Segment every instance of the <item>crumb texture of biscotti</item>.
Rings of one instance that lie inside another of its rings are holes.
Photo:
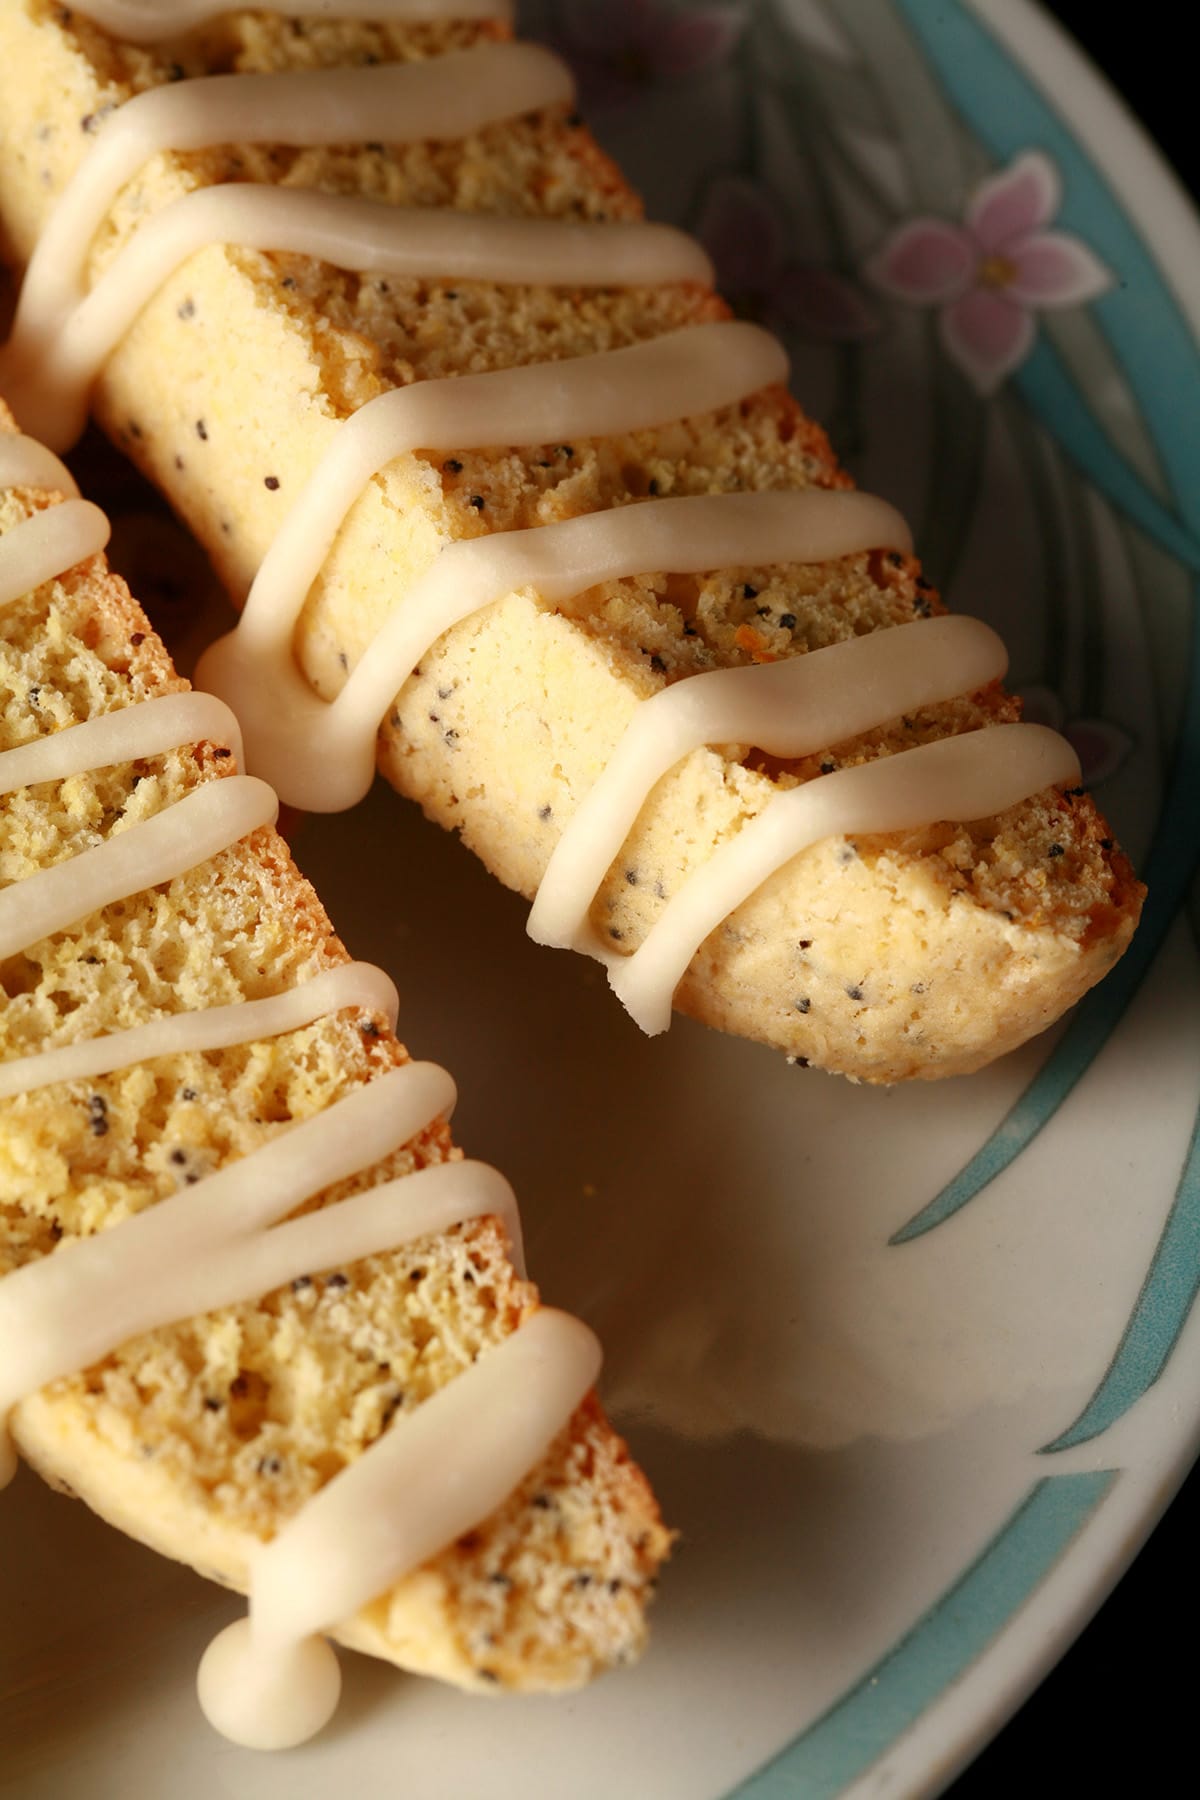
[[[1048,791],[996,818],[815,847],[770,880],[707,939],[678,990],[677,1005],[709,1024],[767,1042],[804,1061],[877,1083],[966,1072],[1027,1040],[1081,996],[1120,956],[1136,924],[1142,890],[1087,795]],[[726,315],[721,301],[692,284],[566,292],[537,286],[356,275],[301,257],[211,247],[169,279],[107,364],[94,398],[100,420],[192,525],[235,597],[244,594],[286,512],[346,417],[378,394],[418,381],[595,354]],[[875,552],[820,565],[751,567],[684,577],[667,572],[603,584],[556,613],[531,592],[511,595],[442,636],[398,695],[380,730],[380,765],[391,782],[465,842],[505,884],[532,896],[562,832],[607,761],[639,700],[692,673],[782,659],[943,610],[913,558]],[[296,652],[316,691],[332,700],[400,594],[448,543],[661,497],[848,485],[823,434],[782,390],[766,390],[722,411],[609,438],[396,458],[356,504],[310,594],[296,634]],[[130,94],[176,75],[415,59],[457,51],[496,27],[298,24],[241,14],[154,52],[115,45],[76,17],[39,3],[0,13],[0,48],[24,76],[0,159],[0,203],[13,256],[27,257],[56,195],[85,150],[89,122]],[[194,187],[234,179],[368,195],[396,204],[575,219],[637,218],[640,203],[577,120],[555,111],[489,127],[458,143],[306,149],[242,145],[156,158],[128,185],[92,249],[93,274],[104,268],[146,215]],[[655,787],[592,906],[591,923],[608,945],[633,952],[686,880],[784,788],[842,767],[1019,716],[1017,702],[993,686],[785,764],[733,743],[695,752]]]
[[[50,1482],[75,1492],[124,1531],[230,1585],[245,1587],[249,1554],[343,1467],[531,1316],[537,1293],[513,1273],[502,1228],[487,1217],[394,1251],[294,1280],[287,1289],[144,1335],[80,1374],[54,1382],[17,1406],[11,1423],[19,1448]],[[467,1687],[533,1689],[573,1686],[641,1649],[647,1597],[668,1541],[649,1488],[595,1402],[588,1399],[500,1512],[380,1598],[335,1634],[350,1644]],[[60,1083],[0,1103],[0,1275],[111,1226],[235,1160],[407,1059],[384,1019],[348,1009],[300,1030],[230,1050],[166,1056],[93,1080]],[[0,1055],[6,1060],[185,1009],[259,998],[312,978],[347,958],[320,904],[273,830],[261,830],[188,874],[109,906],[0,964]],[[184,685],[124,584],[96,558],[0,612],[0,750]],[[113,836],[233,768],[226,746],[205,744],[19,791],[0,802],[0,885],[7,886]],[[440,1121],[383,1163],[325,1192],[314,1205],[459,1154]],[[0,533],[55,500],[14,489],[0,497]]]

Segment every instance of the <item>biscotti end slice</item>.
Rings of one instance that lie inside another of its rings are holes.
[[[676,1005],[706,1023],[764,1041],[801,1061],[877,1083],[969,1072],[1041,1031],[1103,976],[1131,939],[1143,891],[1087,796],[1051,788],[999,815],[884,835],[830,836],[765,883],[706,939],[677,990]],[[426,381],[596,355],[724,317],[722,303],[695,283],[579,290],[476,280],[359,277],[307,257],[212,247],[171,277],[107,363],[93,395],[98,417],[190,522],[236,596],[243,595],[295,500],[349,417],[377,395]],[[665,571],[603,583],[557,611],[526,588],[440,636],[396,696],[380,728],[380,764],[392,783],[465,841],[505,884],[532,896],[564,832],[642,700],[699,673],[791,658],[942,611],[912,556],[879,550],[820,564],[746,565],[688,577]],[[768,386],[738,403],[652,429],[550,443],[405,454],[374,479],[349,516],[300,619],[294,651],[315,691],[332,700],[395,605],[446,546],[656,499],[847,486],[824,437],[781,388]],[[528,217],[630,220],[639,202],[564,107],[493,125],[458,143],[300,150],[240,145],[158,158],[126,187],[94,249],[97,274],[146,216],[191,189],[234,179],[363,194],[401,205]],[[798,783],[1018,717],[1018,704],[994,684],[788,761],[735,742],[693,752],[655,787],[592,903],[589,923],[600,944],[634,954],[674,897],[724,843]],[[56,125],[51,149],[33,161],[27,148],[0,162],[0,192],[17,256],[26,257],[81,150],[56,92],[61,81],[93,112],[170,76],[168,55],[111,44],[101,33],[37,12],[2,20],[8,53],[31,76],[20,127],[26,147],[49,117]],[[474,38],[467,27],[324,27],[240,18],[169,48],[188,74],[449,55]]]
[[[539,1313],[535,1288],[514,1273],[502,1224],[485,1216],[402,1248],[306,1274],[264,1297],[140,1335],[80,1373],[56,1379],[15,1406],[10,1423],[19,1449],[41,1474],[140,1540],[230,1586],[245,1589],[252,1556],[330,1480]],[[477,1691],[571,1688],[642,1648],[647,1597],[670,1541],[647,1483],[590,1396],[499,1510],[335,1628],[342,1642]],[[0,1101],[0,1267],[4,1275],[108,1230],[258,1150],[408,1061],[383,1016],[352,1007],[264,1041],[140,1062],[105,1076],[56,1083]],[[252,1001],[310,981],[348,959],[321,906],[274,830],[264,828],[176,879],[115,902],[0,963],[2,1062],[202,1007]],[[185,686],[124,584],[95,557],[0,611],[0,746],[5,750]],[[209,742],[13,792],[0,805],[0,876],[6,889],[138,825],[234,770],[226,744]],[[383,1162],[321,1194],[318,1206],[461,1157],[440,1120]],[[6,534],[62,497],[28,488],[0,494],[0,531]]]

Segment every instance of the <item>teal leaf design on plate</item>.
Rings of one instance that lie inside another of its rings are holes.
[[[1074,1423],[1042,1449],[1042,1454],[1058,1453],[1093,1439],[1111,1427],[1160,1378],[1200,1291],[1200,1116],[1198,1112],[1179,1186],[1147,1275],[1117,1351],[1101,1383]]]
[[[1174,557],[1200,574],[1200,539],[1150,491],[1135,469],[1117,450],[1099,426],[1085,398],[1075,384],[1056,350],[1043,337],[1035,344],[1023,366],[1013,377],[1029,409],[1037,415],[1097,488]]]
[[[1099,422],[1124,458],[1137,472],[1147,489],[1171,510],[1171,492],[1157,450],[1135,396],[1111,344],[1090,307],[1075,307],[1041,314],[1040,329],[1061,358],[1079,392],[1105,395]]]
[[[1112,1487],[1120,1471],[1108,1469],[1043,1479],[1034,1485],[1012,1515],[974,1561],[892,1648],[779,1756],[739,1787],[733,1800],[832,1800],[868,1769],[981,1654],[1048,1575]]]
[[[1200,817],[1196,802],[1196,772],[1200,765],[1200,626],[1194,609],[1191,636],[1191,677],[1188,703],[1160,820],[1144,873],[1150,894],[1138,931],[1121,962],[1081,1004],[1064,1035],[1035,1078],[988,1141],[939,1194],[889,1240],[895,1245],[907,1243],[944,1223],[1006,1169],[1043,1128],[1094,1061],[1138,989],[1185,897],[1200,855]]]

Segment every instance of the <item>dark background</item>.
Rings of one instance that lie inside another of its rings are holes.
[[[947,1800],[999,1800],[999,1796],[1057,1797],[1067,1800],[1092,1792],[1143,1800],[1198,1791],[1194,1759],[1196,1698],[1193,1608],[1199,1595],[1200,1469],[1188,1480],[1162,1523],[1092,1624],[1010,1724],[948,1792]],[[1197,142],[1195,82],[1179,24],[1191,11],[1160,0],[1108,9],[1099,0],[1066,0],[1046,7],[1069,29],[1140,119],[1195,198],[1200,165]]]

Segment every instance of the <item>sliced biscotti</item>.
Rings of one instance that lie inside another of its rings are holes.
[[[331,1479],[514,1333],[538,1311],[536,1290],[514,1273],[502,1224],[487,1216],[400,1248],[304,1275],[262,1298],[143,1334],[79,1374],[57,1379],[16,1406],[9,1423],[20,1451],[45,1476],[145,1543],[243,1589],[251,1557]],[[501,1509],[336,1629],[342,1641],[470,1689],[569,1687],[635,1654],[643,1642],[645,1602],[668,1543],[650,1490],[591,1396]],[[143,1060],[108,1075],[56,1083],[0,1100],[0,1275],[60,1255],[258,1150],[408,1061],[384,1017],[354,1006],[264,1041]],[[0,963],[0,1065],[197,1008],[257,1000],[310,981],[348,959],[319,903],[273,829],[263,828],[178,878],[112,903]],[[39,741],[65,728],[186,687],[129,592],[98,555],[0,610],[0,751]],[[207,742],[15,791],[0,802],[0,882],[6,890],[156,816],[234,770],[226,744]],[[383,1181],[460,1158],[440,1121],[390,1157],[318,1196],[322,1207]],[[0,492],[0,534],[57,505],[61,496],[22,487]]]
[[[763,1040],[812,1063],[876,1082],[963,1072],[1026,1040],[1080,996],[1120,955],[1136,923],[1141,891],[1087,797],[1051,789],[997,817],[882,836],[826,839],[767,882],[703,943],[677,993],[677,1005],[711,1024]],[[723,316],[721,303],[695,283],[578,290],[476,280],[355,276],[313,259],[215,247],[202,251],[166,283],[108,362],[94,394],[99,417],[190,522],[235,594],[243,594],[296,497],[348,416],[379,394],[438,376],[472,374],[619,349]],[[529,895],[640,701],[687,675],[792,657],[941,610],[911,557],[875,551],[822,564],[746,566],[686,577],[666,571],[604,583],[557,612],[525,588],[443,635],[396,698],[380,731],[380,764],[391,780],[473,848],[503,881]],[[403,592],[446,544],[663,497],[846,485],[824,437],[780,387],[767,387],[736,404],[644,431],[540,444],[403,455],[372,481],[340,534],[299,622],[295,651],[316,691],[332,699]],[[0,48],[24,74],[0,168],[0,201],[16,258],[27,257],[98,116],[136,90],[184,74],[428,58],[496,33],[496,26],[335,26],[238,16],[158,50],[130,49],[56,9],[34,5],[0,12]],[[638,202],[564,106],[488,127],[459,142],[314,150],[245,146],[157,158],[127,185],[93,251],[97,273],[147,214],[193,187],[243,179],[361,194],[402,205],[591,220],[636,218]],[[916,709],[870,733],[782,763],[743,743],[695,751],[656,786],[595,899],[590,920],[604,943],[632,953],[691,875],[779,793],[826,772],[1017,717],[1017,704],[996,687]]]

